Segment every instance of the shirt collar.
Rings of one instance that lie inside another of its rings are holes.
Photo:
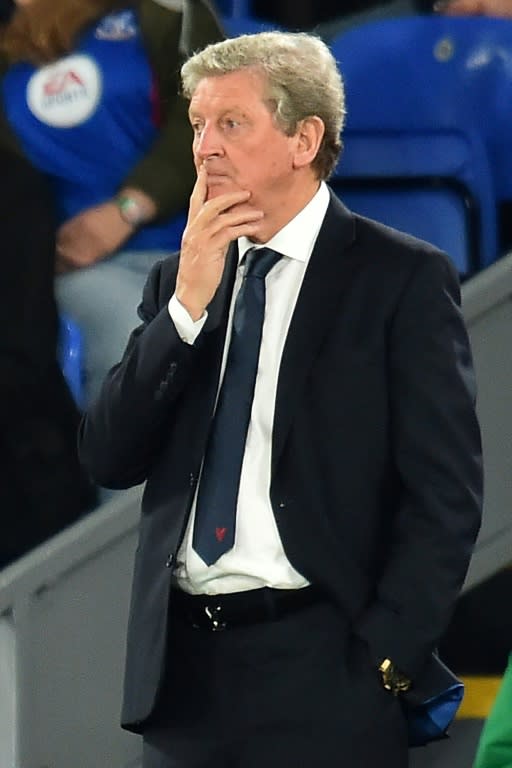
[[[285,256],[302,262],[307,263],[310,257],[331,198],[326,184],[322,181],[318,190],[313,197],[301,211],[266,243],[262,244],[255,244],[245,236],[238,238],[239,265],[249,249],[253,247],[269,247]]]

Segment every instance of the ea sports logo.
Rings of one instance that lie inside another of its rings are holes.
[[[95,62],[88,56],[81,54],[66,57],[53,64],[41,68],[30,78],[27,88],[27,102],[30,110],[40,121],[54,127],[69,128],[79,125],[87,120],[96,110],[101,95],[101,74]]]

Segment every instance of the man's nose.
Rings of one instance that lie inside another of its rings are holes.
[[[195,152],[198,157],[202,159],[205,159],[212,156],[217,156],[221,154],[222,150],[219,138],[218,133],[213,126],[204,126],[201,131],[200,135],[196,137],[195,146]]]

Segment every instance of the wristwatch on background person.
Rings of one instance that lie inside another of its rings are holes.
[[[381,663],[379,667],[384,688],[390,691],[395,696],[408,690],[411,686],[411,680],[398,670],[396,668],[393,663],[389,658],[385,658]]]
[[[145,205],[134,197],[127,194],[119,194],[114,201],[124,222],[135,229],[146,223],[151,217]]]

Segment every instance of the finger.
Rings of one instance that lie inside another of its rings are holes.
[[[206,202],[197,209],[195,207],[195,203],[190,206],[188,219],[186,227],[186,232],[207,230],[216,222],[222,222],[222,217],[228,213],[231,209],[236,210],[242,210],[253,211],[256,210],[244,205],[250,199],[250,192],[246,191],[237,191],[228,193]],[[195,209],[197,213],[193,213]]]
[[[241,202],[230,206],[218,214],[218,217],[221,221],[227,217],[236,216],[245,216],[251,217],[255,215],[262,215],[263,211],[259,208],[256,207],[248,201],[243,201]]]
[[[87,263],[84,259],[81,253],[75,250],[70,250],[60,245],[57,245],[56,252],[56,260],[65,271],[73,270],[87,265]]]
[[[258,233],[261,227],[261,222],[264,217],[261,211],[254,211],[249,215],[226,215],[221,227],[219,224],[209,233],[209,248],[203,250],[206,252],[211,249],[213,251],[219,248],[222,249],[228,246],[230,242],[242,236],[250,237]]]
[[[188,236],[193,233],[200,236],[202,232],[207,234],[209,232],[216,231],[217,226],[223,226],[223,216],[232,209],[235,210],[248,200],[250,196],[250,192],[238,192],[228,193],[205,203],[195,217],[189,215],[185,232]]]
[[[228,212],[216,216],[206,223],[197,221],[186,230],[183,238],[182,249],[188,250],[188,246],[192,245],[192,254],[198,250],[206,254],[212,249],[218,248],[219,236],[228,243],[231,238],[230,233],[233,227],[255,224],[259,224],[264,215],[262,211],[247,206],[231,208]],[[217,244],[212,243],[215,238]],[[223,238],[222,233],[226,233]]]
[[[213,237],[210,244],[211,250],[211,255],[205,259],[211,261],[216,260],[218,254],[222,253],[225,258],[229,245],[240,237],[244,236],[251,239],[257,237],[261,227],[260,220],[252,222],[245,222],[242,224],[232,226],[224,229]]]
[[[241,210],[236,208],[218,216],[211,224],[209,231],[210,235],[212,236],[225,229],[260,222],[264,215],[262,211],[250,208]]]
[[[207,195],[207,175],[206,170],[203,165],[199,167],[195,184],[190,198],[189,207],[189,221],[197,216],[202,207],[206,201]]]
[[[479,12],[479,4],[476,2],[466,2],[466,0],[437,0],[434,6],[434,10],[439,13],[449,16],[466,15],[477,15]]]

